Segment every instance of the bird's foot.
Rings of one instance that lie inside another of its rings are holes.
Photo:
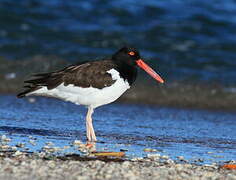
[[[90,136],[87,137],[88,140],[86,144],[86,148],[91,149],[95,149],[96,151],[96,147],[95,147],[97,139],[96,138],[95,134],[93,133],[89,133]]]
[[[96,137],[87,137],[87,144],[96,144],[97,140]]]
[[[87,146],[85,147],[89,149],[95,147],[96,143],[95,145],[95,142],[87,142],[85,146]]]
[[[96,143],[94,142],[90,142],[88,141],[85,145],[86,149],[90,152],[95,152],[96,150]]]

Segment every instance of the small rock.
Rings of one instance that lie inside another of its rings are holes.
[[[2,145],[1,144],[0,149],[5,150],[7,150],[11,147],[7,145]]]
[[[55,162],[54,161],[50,161],[49,160],[48,165],[50,168],[55,168],[56,166]]]
[[[3,141],[7,138],[6,135],[2,135],[1,138],[2,142]]]
[[[15,156],[19,156],[23,154],[22,152],[18,151],[17,150],[14,154]]]
[[[49,142],[44,143],[48,146],[54,146],[54,143],[50,142]]]
[[[29,139],[33,140],[37,140],[37,138],[32,136],[28,136]]]
[[[52,153],[56,151],[53,147],[47,146],[45,146],[41,149],[46,152],[51,152]]]
[[[127,152],[129,150],[127,149],[120,149],[121,152]]]
[[[169,156],[165,155],[161,156],[161,159],[169,159]]]
[[[130,164],[130,162],[128,161],[124,161],[122,164],[123,166],[127,168]]]
[[[25,147],[25,143],[18,143],[17,142],[16,147],[20,148],[24,148]]]
[[[79,146],[83,143],[79,140],[74,140],[73,145],[75,146]]]
[[[177,158],[181,161],[187,162],[188,161],[184,159],[184,156],[178,156]]]
[[[159,160],[161,156],[160,154],[147,154],[147,158],[153,160]]]
[[[132,158],[131,161],[142,161],[144,159],[141,157],[134,157],[136,158]]]
[[[18,147],[14,146],[10,148],[14,151],[18,150],[17,149],[17,148]]]
[[[208,167],[216,169],[218,168],[217,165],[213,164],[205,164],[204,167]]]
[[[78,150],[82,153],[88,153],[88,150],[83,148],[79,148]]]
[[[194,162],[204,162],[204,160],[199,158],[199,159],[194,160]]]
[[[8,142],[10,142],[12,140],[5,135],[2,135],[1,137],[1,141]]]
[[[52,147],[47,146],[43,146],[42,150],[43,149],[50,149]]]
[[[53,147],[55,151],[55,152],[63,150],[61,148],[57,147]]]
[[[42,158],[46,156],[46,153],[45,152],[41,152],[36,154],[38,155],[38,156]]]
[[[145,152],[157,152],[157,150],[156,149],[146,148],[142,150]]]
[[[167,159],[165,162],[165,163],[170,164],[174,164],[174,161],[171,159]]]

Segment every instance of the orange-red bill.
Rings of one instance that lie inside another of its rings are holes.
[[[140,59],[136,61],[137,65],[147,72],[148,74],[161,83],[164,83],[164,80],[150,67],[141,59]]]

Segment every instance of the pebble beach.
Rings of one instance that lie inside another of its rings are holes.
[[[56,152],[60,151],[60,148],[54,146],[53,142],[47,142],[40,152],[34,152],[26,151],[25,143],[18,143],[15,147],[8,144],[12,139],[9,138],[5,135],[1,136],[0,157],[0,179],[9,180],[29,180],[33,179],[37,180],[48,179],[66,179],[70,180],[81,179],[87,180],[108,179],[125,179],[129,180],[142,179],[194,179],[214,179],[231,180],[236,179],[236,161],[232,160],[224,163],[214,162],[210,164],[202,163],[201,159],[195,160],[194,163],[189,161],[182,156],[178,156],[177,161],[168,156],[159,154],[155,149],[147,148],[143,150],[148,153],[143,157],[135,157],[131,158],[125,155],[126,151],[114,152],[97,152],[95,144],[83,144],[80,140],[75,140],[70,146],[77,148],[77,153],[73,152],[58,154]],[[30,143],[33,142],[32,137]]]
[[[131,180],[140,179],[182,179],[190,179],[194,180],[201,179],[208,179],[231,180],[236,179],[236,170],[229,170],[220,166],[215,164],[207,165],[200,165],[184,163],[177,163],[170,159],[160,161],[160,159],[154,156],[143,158],[138,158],[131,160],[108,158],[77,158],[80,156],[48,157],[41,157],[37,154],[26,154],[22,153],[17,155],[7,153],[0,156],[0,179],[9,180],[15,179],[24,180],[28,180],[32,179],[36,180],[47,179],[55,179],[60,180],[64,179],[73,180],[77,179],[81,180],[104,179],[133,179]]]

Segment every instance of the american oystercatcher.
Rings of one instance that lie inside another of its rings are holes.
[[[119,98],[135,81],[137,74],[137,70],[136,66],[138,66],[147,72],[148,74],[161,83],[165,82],[161,77],[142,60],[139,53],[135,48],[128,47],[124,47],[112,55],[111,59],[83,63],[83,64],[72,65],[61,70],[47,73],[35,74],[32,79],[23,82],[27,84],[24,86],[25,90],[16,96],[20,98],[31,95],[47,96],[56,98],[71,102],[80,105],[84,105],[88,107],[88,111],[86,117],[86,134],[89,142],[93,142],[97,141],[92,122],[92,115],[95,108],[112,102]]]

